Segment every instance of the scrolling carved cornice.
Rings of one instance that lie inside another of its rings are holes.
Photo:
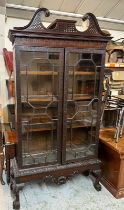
[[[88,26],[86,30],[85,31],[81,31],[77,30],[76,25],[76,21],[72,20],[57,19],[46,28],[42,23],[45,16],[48,17],[50,16],[50,12],[48,9],[44,8],[39,8],[35,13],[31,21],[26,26],[22,27],[14,27],[14,29],[9,31],[9,37],[12,42],[14,42],[16,36],[17,37],[29,37],[37,38],[49,36],[49,37],[56,38],[57,36],[60,38],[67,38],[71,37],[72,39],[75,38],[81,39],[86,38],[94,38],[103,39],[107,41],[111,38],[109,33],[100,29],[98,22],[96,18],[92,13],[88,13],[84,15],[82,19],[83,21],[87,21],[88,19]]]

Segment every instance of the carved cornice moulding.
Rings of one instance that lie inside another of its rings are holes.
[[[45,34],[53,36],[56,38],[56,36],[66,37],[70,37],[71,36],[73,40],[73,37],[77,37],[81,39],[90,37],[90,39],[95,37],[95,38],[99,39],[103,39],[107,41],[111,39],[110,34],[107,32],[100,29],[98,22],[96,18],[92,13],[88,13],[83,16],[82,20],[84,21],[88,20],[89,23],[87,28],[86,30],[82,32],[77,30],[76,25],[76,21],[72,20],[69,20],[57,19],[46,28],[43,24],[43,19],[45,15],[46,17],[50,16],[50,14],[49,10],[45,8],[39,8],[35,13],[31,21],[26,26],[22,27],[14,27],[14,29],[13,30],[9,30],[9,38],[13,43],[15,39],[15,37],[27,37],[29,36],[33,38],[36,36],[42,37],[42,35],[46,35]]]

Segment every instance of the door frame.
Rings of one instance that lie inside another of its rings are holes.
[[[51,165],[56,163],[61,163],[61,157],[62,137],[62,110],[63,90],[63,80],[64,60],[64,48],[55,48],[31,46],[17,46],[17,44],[14,48],[14,53],[15,63],[14,67],[15,67],[14,73],[15,75],[15,119],[16,129],[17,147],[16,145],[17,154],[16,158],[18,163],[19,168],[25,168],[36,167],[46,165]],[[20,52],[23,52],[21,51],[36,52],[59,52],[60,54],[60,64],[58,81],[59,85],[58,96],[58,116],[57,135],[57,161],[55,162],[50,162],[46,164],[36,164],[26,165],[24,166],[22,162],[22,126],[20,122],[21,122],[21,115],[22,111],[21,104],[21,86],[20,67]]]
[[[100,112],[100,107],[102,100],[102,86],[104,74],[104,70],[105,54],[105,50],[93,49],[95,48],[87,49],[70,48],[66,48],[68,49],[65,49],[65,64],[64,79],[64,83],[63,88],[64,86],[63,95],[63,130],[62,128],[63,132],[62,151],[62,164],[73,162],[76,162],[81,161],[85,159],[90,159],[88,158],[78,158],[71,160],[66,160],[66,147],[67,129],[67,122],[66,124],[67,116],[67,95],[68,89],[67,91],[68,85],[68,71],[69,57],[69,53],[93,53],[100,54],[102,55],[101,64],[101,68],[99,78],[100,78],[99,81],[98,100],[99,98],[98,102],[97,113],[98,113],[97,117],[96,130],[96,137],[97,141],[96,148],[96,155],[92,157],[97,157],[98,155],[98,146],[99,136],[100,120],[101,110]]]

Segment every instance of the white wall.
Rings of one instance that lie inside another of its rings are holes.
[[[17,27],[24,26],[27,24],[28,24],[29,20],[20,19],[12,18],[7,18],[5,26],[5,46],[8,50],[12,50],[12,45],[8,37],[8,35],[9,29],[13,29],[13,27]]]
[[[13,27],[22,27],[28,24],[29,22],[29,20],[21,19],[13,18],[9,18],[8,16],[5,26],[5,46],[7,49],[8,50],[12,50],[12,44],[9,39],[8,36],[9,29],[13,29]],[[44,27],[45,25],[46,27],[50,24],[48,23],[44,23]]]
[[[5,67],[3,56],[3,49],[5,46],[5,14],[0,14],[0,107],[2,108],[2,112],[1,121],[3,122],[7,115],[5,114],[6,112],[6,104],[7,98],[6,87],[6,83],[5,78],[7,77],[7,73]]]

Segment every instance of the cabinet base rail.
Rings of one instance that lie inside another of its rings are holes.
[[[96,190],[99,191],[101,190],[100,180],[101,178],[101,161],[97,159],[83,160],[85,161],[61,165],[47,166],[37,167],[33,168],[19,169],[16,162],[16,159],[13,159],[11,163],[10,180],[10,188],[14,196],[13,207],[14,210],[20,209],[20,205],[19,192],[24,186],[25,182],[30,182],[34,180],[38,180],[51,181],[57,184],[62,184],[66,183],[67,180],[71,179],[74,175],[79,174],[83,174],[92,175],[93,179],[93,184]]]

